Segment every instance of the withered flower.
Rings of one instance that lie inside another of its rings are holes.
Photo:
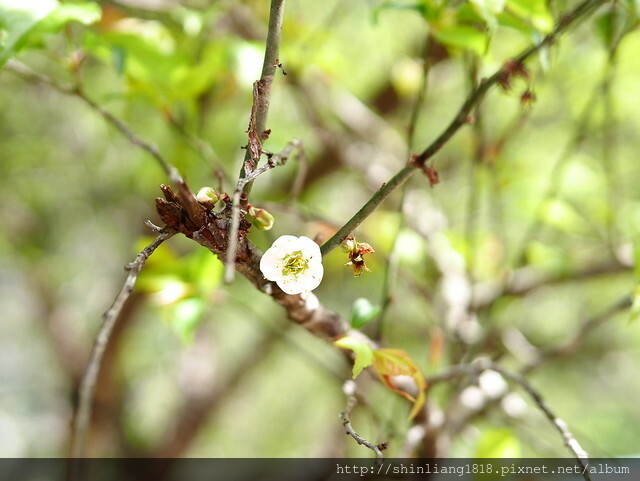
[[[365,254],[375,253],[374,249],[368,243],[358,243],[354,237],[349,237],[343,242],[342,246],[343,250],[348,254],[349,260],[344,266],[351,266],[354,273],[354,277],[359,277],[363,270],[370,272],[370,270],[366,265],[364,258]]]

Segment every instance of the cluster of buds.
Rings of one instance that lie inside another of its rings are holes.
[[[274,217],[267,210],[247,204],[247,216],[250,222],[258,228],[258,229],[266,231],[272,229],[274,222]],[[228,194],[220,194],[212,187],[202,187],[198,192],[196,196],[196,200],[211,211],[219,201],[229,202],[229,198]]]
[[[370,270],[366,265],[364,258],[365,254],[375,253],[374,249],[368,243],[358,243],[354,237],[349,237],[343,242],[342,247],[343,251],[348,254],[349,260],[344,266],[351,266],[355,277],[359,277],[363,270],[371,272]]]

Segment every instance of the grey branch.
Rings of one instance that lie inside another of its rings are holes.
[[[344,411],[341,412],[340,415],[346,434],[352,437],[358,444],[366,447],[374,452],[378,460],[382,460],[384,456],[382,451],[387,448],[386,443],[375,444],[367,440],[354,430],[351,424],[350,417],[351,413],[357,402],[357,399],[355,395],[355,382],[352,380],[348,380],[343,386],[343,390],[347,398],[347,405]]]
[[[57,91],[66,95],[75,96],[84,102],[93,110],[103,117],[103,119],[117,129],[129,142],[150,154],[157,162],[172,182],[177,185],[183,180],[177,169],[163,157],[156,146],[147,142],[134,133],[133,131],[127,124],[90,98],[86,94],[79,85],[68,87],[59,84],[51,78],[32,72],[24,65],[14,60],[10,60],[6,65],[7,70],[11,71],[29,82],[45,84]]]
[[[441,382],[447,382],[463,376],[478,377],[483,371],[490,370],[498,373],[507,379],[517,384],[524,389],[548,420],[561,435],[564,443],[581,465],[583,469],[583,475],[586,481],[592,481],[585,464],[584,459],[589,457],[587,453],[569,430],[567,423],[555,414],[548,405],[538,390],[534,388],[524,376],[510,371],[498,364],[488,361],[480,359],[472,363],[453,366],[442,373],[427,379],[429,387]]]
[[[102,359],[107,347],[111,334],[122,309],[133,290],[139,274],[146,261],[158,246],[175,234],[174,230],[162,230],[149,222],[146,224],[152,226],[153,230],[160,232],[156,239],[138,254],[133,262],[125,267],[129,273],[121,290],[110,307],[103,316],[103,321],[93,347],[88,365],[82,380],[79,396],[79,406],[75,417],[72,437],[71,456],[76,459],[85,457],[86,440],[92,409],[92,403],[93,397]]]
[[[302,142],[297,139],[293,139],[279,154],[270,155],[266,164],[243,177],[239,177],[232,199],[232,210],[231,223],[229,229],[229,241],[226,255],[225,272],[225,282],[229,283],[233,282],[235,271],[235,261],[238,242],[238,234],[240,219],[240,206],[242,194],[246,185],[253,181],[262,174],[271,169],[285,164],[294,149],[302,150]]]

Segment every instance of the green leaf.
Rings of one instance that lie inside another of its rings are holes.
[[[188,277],[196,286],[199,292],[206,296],[216,289],[220,284],[224,270],[224,266],[220,260],[208,250],[203,249],[199,249],[189,256],[189,273]]]
[[[92,24],[100,20],[102,13],[100,6],[94,3],[66,3],[61,5],[52,12],[37,25],[37,30],[41,32],[55,33],[69,23],[76,22],[86,25]]]
[[[547,0],[508,0],[507,3],[506,9],[512,12],[516,15],[529,21],[539,30],[544,32],[548,32],[552,29],[554,22],[553,18],[547,7]]]
[[[497,16],[498,21],[499,25],[517,30],[525,35],[530,38],[538,31],[527,22],[523,20],[519,17],[508,12],[504,11]]]
[[[355,357],[353,369],[353,378],[356,378],[358,375],[364,368],[373,364],[374,356],[372,347],[366,342],[350,336],[346,336],[334,342],[334,345],[341,348],[352,350],[354,353]]]
[[[461,25],[457,25],[443,28],[434,32],[435,38],[441,43],[447,46],[461,48],[472,51],[481,56],[485,54],[488,46],[489,39],[488,35],[471,26]]]
[[[609,49],[616,48],[622,38],[637,25],[638,19],[637,11],[635,5],[629,2],[621,2],[619,3],[613,3],[607,6],[597,18],[595,22],[596,30],[605,47]]]
[[[38,23],[57,8],[59,4],[57,0],[0,0],[0,67],[12,56],[19,51],[25,39]]]
[[[426,400],[425,390],[427,386],[427,382],[422,372],[415,362],[404,350],[398,349],[379,349],[373,352],[374,360],[374,368],[379,375],[382,381],[392,390],[414,403],[414,405],[410,413],[409,417],[413,419],[422,408]],[[402,388],[395,385],[394,376],[407,376],[412,378],[419,391],[415,397],[415,393],[409,393]]]
[[[184,343],[192,343],[195,332],[202,319],[202,315],[205,309],[206,305],[203,299],[199,297],[191,297],[178,302],[170,311],[170,319],[171,325],[177,334]]]
[[[367,298],[359,298],[354,301],[350,323],[353,328],[358,329],[377,317],[382,309],[378,306],[374,306]]]
[[[434,19],[437,12],[437,9],[433,6],[431,1],[427,0],[423,0],[419,2],[412,2],[406,3],[394,1],[388,1],[375,8],[373,11],[373,19],[374,23],[377,23],[380,13],[386,10],[414,10],[429,21]]]
[[[483,432],[479,440],[474,458],[519,458],[521,455],[521,448],[519,440],[513,434],[509,429],[491,429]]]
[[[498,23],[496,16],[504,10],[506,0],[470,0],[470,3],[474,5],[477,11],[489,27],[491,30],[495,29]]]

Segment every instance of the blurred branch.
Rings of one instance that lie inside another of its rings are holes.
[[[166,2],[157,2],[157,5],[149,4],[149,2],[132,2],[129,4],[114,0],[98,0],[98,3],[103,7],[108,7],[119,10],[128,16],[134,17],[146,20],[154,20],[160,22],[168,27],[177,30],[182,29],[182,24],[171,15],[170,9],[171,5]]]
[[[210,144],[192,132],[181,122],[177,120],[174,116],[169,114],[168,117],[168,122],[184,140],[187,144],[208,166],[213,168],[215,175],[220,181],[219,191],[224,191],[223,182],[229,179],[220,159],[215,152]]]
[[[353,409],[357,403],[357,399],[355,395],[356,386],[354,380],[347,380],[343,386],[343,390],[347,398],[347,405],[344,411],[339,414],[345,429],[346,434],[352,437],[359,445],[363,445],[374,452],[379,463],[384,457],[382,451],[387,448],[387,443],[375,444],[368,441],[354,430],[351,424],[350,416]]]
[[[475,273],[477,249],[477,233],[481,204],[482,183],[480,181],[480,169],[485,161],[486,143],[482,105],[477,103],[473,112],[473,123],[471,127],[471,134],[473,150],[468,176],[469,190],[466,209],[465,229],[465,236],[468,246],[468,252],[466,265],[467,276],[472,283],[475,278]],[[471,89],[477,88],[480,59],[475,54],[469,62],[468,81]]]
[[[586,481],[591,481],[590,475],[587,471],[584,459],[589,456],[570,431],[565,421],[558,417],[551,409],[539,391],[532,386],[524,376],[510,371],[498,364],[481,359],[469,364],[454,366],[437,375],[427,379],[429,387],[437,383],[446,381],[450,381],[463,376],[476,378],[484,371],[490,370],[498,373],[507,379],[517,384],[524,389],[548,420],[560,434],[562,436],[564,444],[579,462],[583,468],[583,475]]]
[[[146,455],[155,458],[176,458],[181,456],[203,426],[207,419],[233,392],[248,373],[266,359],[276,345],[282,333],[272,330],[262,335],[261,339],[255,341],[247,351],[245,357],[234,362],[232,369],[223,380],[216,380],[215,384],[205,394],[188,396],[183,403],[171,431],[171,435],[164,438],[162,444]],[[160,464],[157,469],[164,471],[165,465]]]
[[[621,183],[617,181],[616,148],[616,142],[615,133],[618,126],[615,111],[615,104],[612,87],[616,68],[616,58],[618,42],[610,50],[602,86],[603,117],[602,124],[602,163],[607,181],[606,185],[609,214],[606,218],[606,231],[607,243],[612,254],[616,256],[616,249],[614,236],[616,217],[616,207],[623,196],[621,190]]]
[[[487,282],[476,284],[474,288],[473,302],[471,308],[475,311],[490,309],[497,300],[507,296],[514,296],[523,297],[536,290],[545,287],[565,283],[577,282],[614,274],[631,273],[632,266],[616,262],[604,262],[573,272],[548,275],[529,267],[523,267],[513,272],[505,284]]]
[[[595,89],[584,108],[575,126],[573,135],[566,144],[560,155],[555,162],[549,175],[550,181],[546,190],[539,200],[533,215],[533,219],[526,230],[524,235],[515,252],[515,266],[516,268],[526,264],[527,246],[535,237],[540,232],[542,225],[542,214],[545,204],[559,193],[563,179],[563,170],[575,149],[584,141],[588,134],[587,127],[595,107],[600,98],[602,86],[600,85]]]
[[[47,85],[61,93],[79,98],[93,110],[99,114],[133,144],[150,154],[158,163],[165,173],[174,184],[178,184],[182,179],[177,169],[166,160],[160,153],[156,146],[148,143],[134,133],[127,124],[91,99],[86,94],[79,85],[72,87],[66,87],[61,85],[49,78],[31,71],[24,65],[14,60],[10,60],[4,68],[16,74],[27,81],[38,84],[38,83]]]
[[[149,256],[166,240],[172,237],[176,232],[171,229],[165,230],[152,225],[150,221],[146,223],[159,233],[156,239],[138,254],[133,262],[125,266],[129,273],[120,292],[116,297],[111,307],[104,313],[102,325],[96,338],[92,352],[81,384],[78,407],[75,418],[72,436],[71,453],[72,458],[81,458],[85,457],[87,430],[91,416],[93,396],[97,379],[101,366],[101,362],[115,324],[126,301],[133,291],[137,278]]]
[[[551,423],[561,435],[566,446],[578,460],[583,469],[583,475],[586,481],[592,481],[585,465],[584,459],[588,458],[588,454],[581,446],[574,436],[569,430],[566,422],[557,416],[548,405],[542,396],[523,376],[509,371],[499,365],[494,363],[489,363],[487,368],[499,373],[506,378],[520,385],[527,393]]]
[[[571,339],[565,343],[560,345],[542,350],[540,354],[532,361],[521,369],[522,374],[529,373],[555,357],[570,355],[578,349],[584,342],[590,333],[604,323],[612,318],[618,313],[630,308],[632,304],[632,296],[627,294],[614,302],[601,313],[586,320],[582,324]]]
[[[630,295],[625,295],[613,303],[601,313],[585,320],[575,334],[568,342],[543,350],[533,359],[518,370],[520,376],[528,375],[556,357],[565,356],[573,353],[578,350],[591,332],[605,322],[610,320],[618,313],[630,307],[632,302]],[[490,399],[485,405],[464,414],[459,412],[456,417],[454,426],[449,428],[450,435],[455,435],[471,422],[480,416],[492,407],[497,405],[503,399],[504,395]],[[427,379],[428,385],[431,389],[439,383],[450,382],[460,377],[468,375],[469,367],[468,363],[450,367],[435,375],[431,376]]]
[[[481,81],[471,93],[447,128],[421,153],[410,160],[407,165],[402,169],[377,191],[351,219],[330,239],[321,248],[322,254],[325,255],[338,246],[392,193],[400,186],[418,169],[424,169],[426,162],[434,156],[454,135],[463,126],[469,122],[469,115],[473,108],[481,101],[492,86],[513,75],[514,66],[522,69],[524,63],[533,55],[540,50],[553,44],[561,34],[565,32],[575,21],[588,14],[599,5],[602,4],[602,0],[585,0],[573,9],[563,15],[552,31],[537,44],[526,49],[513,59],[505,63],[502,68],[489,77]]]
[[[398,268],[398,254],[396,253],[400,233],[406,222],[404,211],[404,206],[406,199],[406,184],[402,190],[402,194],[400,202],[400,216],[395,233],[393,242],[385,268],[381,298],[381,310],[376,322],[376,332],[374,336],[375,340],[380,340],[384,329],[385,320],[394,298],[395,284],[397,280]],[[428,86],[428,77],[431,65],[430,60],[428,55],[431,41],[431,36],[427,33],[422,50],[422,59],[423,65],[420,86],[416,97],[413,104],[407,128],[407,145],[408,149],[407,156],[411,154],[415,141],[415,134],[420,112],[423,106]]]

